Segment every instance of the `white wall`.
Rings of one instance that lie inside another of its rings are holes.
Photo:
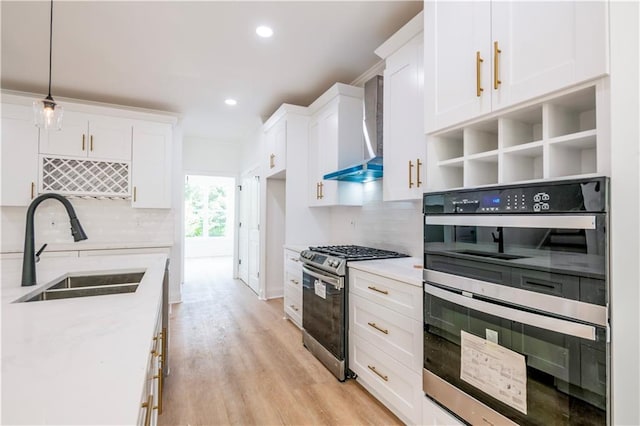
[[[183,170],[190,174],[216,175],[225,176],[239,176],[241,167],[241,145],[236,143],[219,142],[209,139],[185,136],[183,143]]]
[[[362,207],[332,207],[331,239],[336,243],[355,244],[402,252],[422,259],[423,247],[423,221],[421,201],[393,202],[382,202],[382,180],[363,184],[364,197]]]
[[[640,8],[638,2],[611,1],[610,6],[611,83],[610,88],[611,112],[611,254],[610,268],[611,276],[612,380],[612,392],[611,397],[613,413],[612,424],[640,425],[640,364],[640,202],[640,133],[639,126],[640,108],[639,77],[640,49],[638,25],[640,21]]]

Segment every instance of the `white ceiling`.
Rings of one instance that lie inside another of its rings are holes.
[[[284,102],[306,106],[336,82],[349,83],[381,60],[372,51],[422,9],[423,1],[324,1],[278,2],[265,1],[193,2],[180,1],[166,2],[63,1],[55,0],[54,7],[52,95],[176,112],[182,114],[184,135],[204,137],[222,142],[243,141]],[[6,89],[46,94],[48,76],[49,2],[1,0],[1,87]],[[271,39],[260,39],[254,32],[259,24],[271,25],[275,33]],[[237,99],[239,104],[232,108],[223,103],[228,96]]]

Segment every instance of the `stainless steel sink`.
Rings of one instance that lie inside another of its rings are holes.
[[[81,297],[85,297],[135,292],[145,272],[128,273],[68,276],[41,290],[34,294],[29,294],[15,301],[17,302],[28,302],[52,300]]]

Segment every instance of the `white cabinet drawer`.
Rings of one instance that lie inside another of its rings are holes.
[[[285,261],[285,265],[287,265],[287,267],[299,268],[301,271],[301,263],[299,259],[300,255],[299,253],[292,250],[285,249],[284,252]]]
[[[351,268],[349,271],[349,283],[351,292],[407,316],[422,322],[422,288],[399,281]]]
[[[388,408],[404,421],[410,424],[420,424],[422,420],[422,399],[425,395],[422,391],[421,374],[412,371],[355,333],[350,333],[349,344],[350,348],[349,352],[350,356],[349,365],[350,369],[358,375],[358,381]]]
[[[423,326],[421,322],[403,315],[353,294],[350,298],[350,322],[349,326],[351,331],[375,345],[416,373],[421,374],[423,362],[422,355]]]
[[[422,419],[422,425],[445,426],[462,426],[465,424],[443,408],[442,408],[428,397],[424,396],[423,398]]]
[[[285,285],[291,285],[296,288],[301,289],[302,283],[302,273],[298,271],[291,271],[293,270],[287,268],[285,271]]]
[[[301,288],[294,286],[290,284],[285,284],[284,289],[284,309],[285,313],[298,327],[302,327],[302,292]]]

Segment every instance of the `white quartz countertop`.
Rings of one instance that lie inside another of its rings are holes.
[[[422,287],[423,271],[423,264],[422,259],[413,257],[386,259],[360,261],[353,261],[348,263],[348,267],[379,275],[407,283],[415,286]]]
[[[286,244],[282,247],[285,249],[294,251],[298,253],[309,248],[309,245],[294,245]]]
[[[162,301],[162,284],[166,258],[164,254],[78,257],[44,259],[36,265],[38,282],[36,287],[20,287],[21,260],[2,261],[3,286],[1,299],[2,337],[1,369],[2,373],[2,424],[53,424],[78,425],[101,424],[124,425],[137,423],[147,370],[149,352],[157,317]],[[146,272],[135,293],[22,303],[12,303],[16,299],[44,288],[68,274],[138,272]]]

